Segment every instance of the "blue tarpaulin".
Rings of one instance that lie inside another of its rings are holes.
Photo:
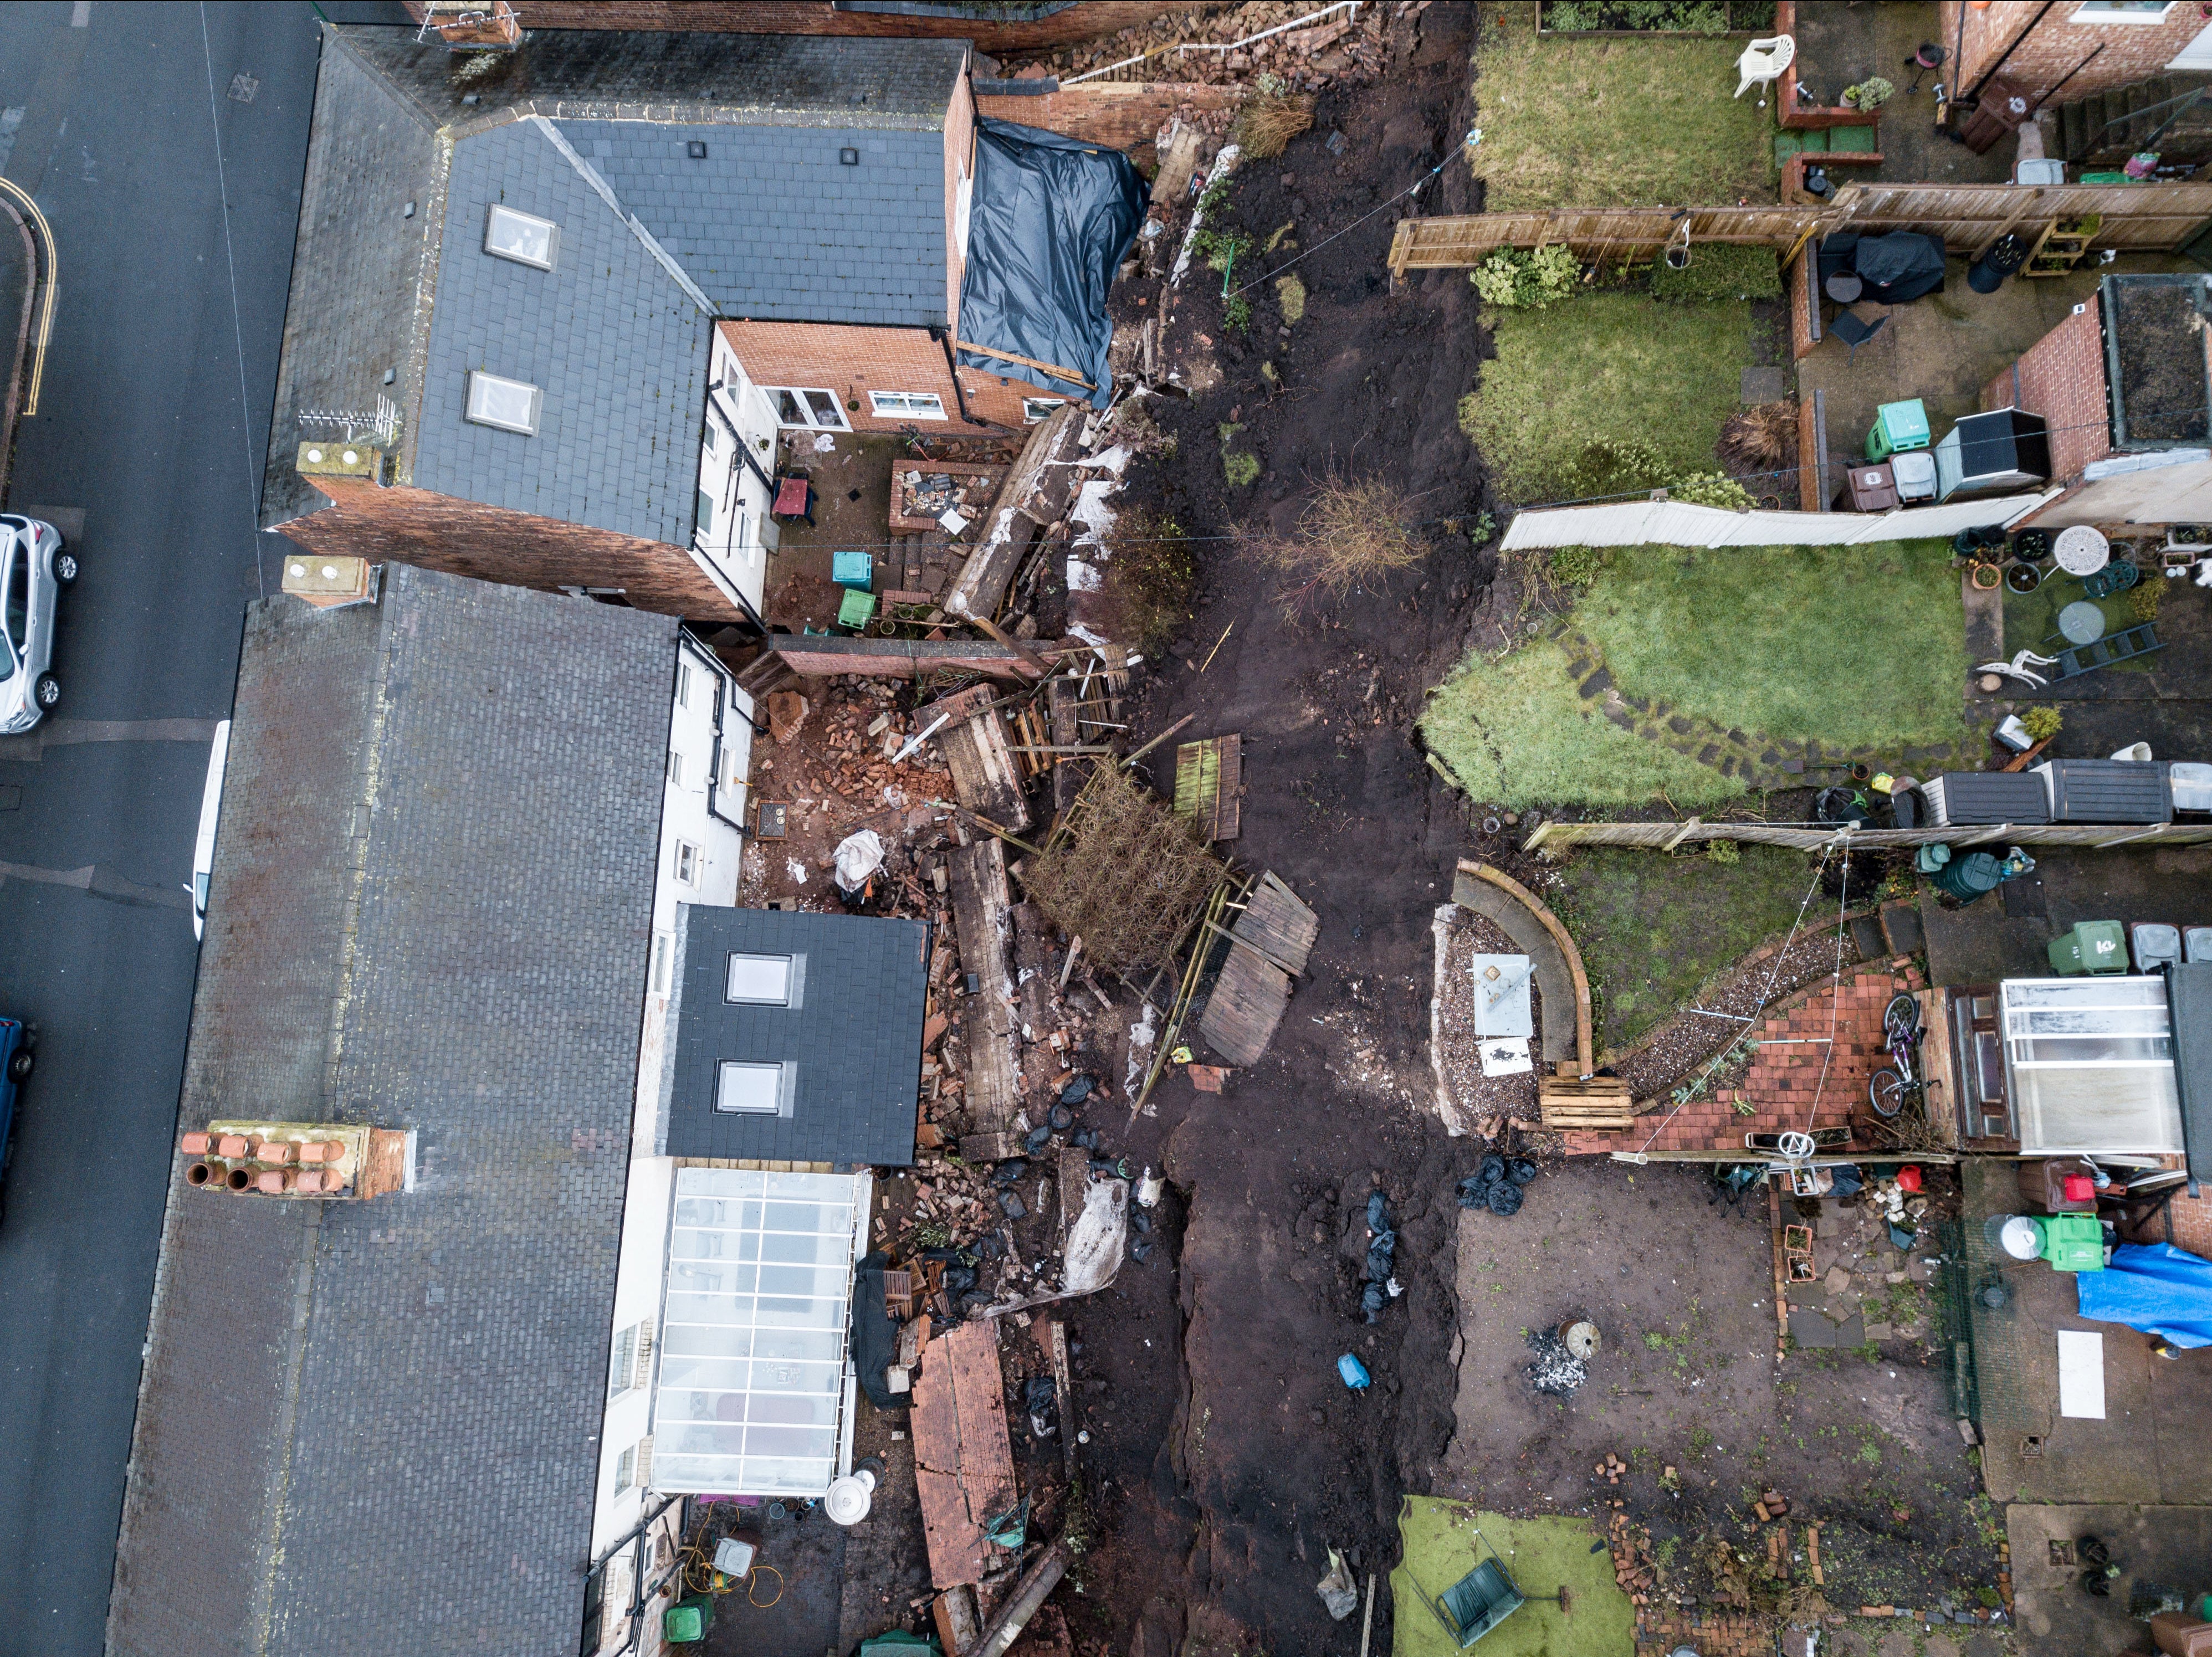
[[[2083,1319],[2118,1323],[2160,1337],[2179,1349],[2212,1345],[2212,1262],[2166,1243],[2152,1245],[2119,1245],[2105,1272],[2077,1273],[2078,1311]]]
[[[1105,306],[1108,289],[1146,215],[1150,191],[1125,155],[1044,130],[985,118],[976,122],[976,165],[959,316],[960,340],[1075,371],[1090,387],[972,350],[958,354],[963,364],[1107,406],[1112,391],[1107,357],[1113,326]]]

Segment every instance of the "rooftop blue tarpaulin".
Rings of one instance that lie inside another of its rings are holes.
[[[2212,1345],[2212,1262],[2168,1244],[2118,1246],[2106,1270],[2076,1274],[2079,1315],[2090,1320],[2119,1323],[2159,1337],[2181,1349]]]
[[[1090,382],[1089,400],[1102,409],[1110,400],[1109,287],[1149,207],[1149,190],[1124,154],[1048,131],[985,118],[976,122],[976,167],[959,315],[961,341],[1076,371]],[[1031,382],[1072,397],[1082,395],[1085,386],[971,350],[959,353],[965,366]]]

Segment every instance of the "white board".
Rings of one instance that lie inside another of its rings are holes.
[[[1529,988],[1532,968],[1530,958],[1524,955],[1475,954],[1469,958],[1474,986],[1474,1020],[1476,1035],[1481,1037],[1528,1038],[1534,1035],[1532,1006]]]
[[[2058,1354],[2059,1412],[2062,1417],[2097,1420],[2106,1419],[2103,1337],[2100,1332],[2063,1330],[2057,1332]]]

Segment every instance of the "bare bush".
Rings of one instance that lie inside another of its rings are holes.
[[[1264,161],[1279,157],[1291,140],[1309,129],[1313,123],[1315,101],[1310,95],[1258,93],[1247,100],[1237,118],[1231,136],[1248,158]]]
[[[1412,498],[1382,479],[1373,476],[1351,481],[1333,478],[1324,483],[1302,511],[1296,532],[1288,537],[1255,537],[1251,543],[1260,559],[1286,579],[1285,608],[1295,612],[1316,598],[1341,598],[1357,587],[1417,565],[1430,549],[1415,523]]]
[[[1740,474],[1775,471],[1794,468],[1797,464],[1800,405],[1793,399],[1783,399],[1758,404],[1729,418],[1723,424],[1717,455],[1729,471]]]
[[[1224,865],[1198,841],[1190,824],[1113,762],[1100,765],[1072,810],[1068,834],[1025,862],[1020,877],[1029,897],[1062,933],[1083,938],[1085,957],[1103,967],[1127,970],[1164,963],[1176,940],[1222,877]]]

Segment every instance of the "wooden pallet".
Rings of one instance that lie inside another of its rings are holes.
[[[1539,1079],[1539,1099],[1542,1124],[1547,1128],[1593,1131],[1624,1131],[1634,1126],[1634,1102],[1629,1083],[1621,1077],[1553,1075]]]
[[[1241,734],[1231,735],[1181,745],[1177,750],[1174,810],[1194,822],[1201,837],[1209,842],[1238,838],[1241,828]]]

